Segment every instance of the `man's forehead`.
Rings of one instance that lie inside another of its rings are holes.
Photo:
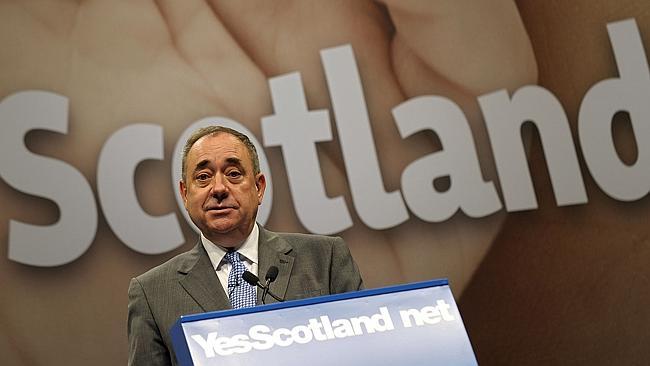
[[[240,158],[236,157],[227,157],[223,159],[223,162],[227,165],[243,166],[243,164],[244,164]],[[202,159],[197,162],[196,165],[196,169],[200,169],[204,167],[209,166],[213,161],[212,159],[206,158],[207,159]]]
[[[220,133],[216,135],[206,135],[197,140],[188,153],[190,160],[194,160],[196,164],[202,163],[206,160],[211,160],[217,155],[219,160],[234,164],[246,164],[245,162],[250,160],[249,152],[245,145],[236,137],[227,133]]]

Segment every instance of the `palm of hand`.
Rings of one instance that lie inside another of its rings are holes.
[[[260,137],[260,117],[274,114],[266,78],[299,70],[310,109],[331,108],[319,52],[324,48],[350,43],[356,55],[385,184],[387,191],[399,190],[401,172],[411,161],[438,148],[427,136],[411,136],[408,144],[399,137],[390,110],[411,96],[426,94],[446,95],[463,107],[471,125],[482,123],[475,102],[476,95],[504,87],[512,88],[534,81],[536,71],[528,40],[513,3],[505,1],[483,8],[456,1],[375,3],[370,1],[291,2],[287,1],[182,1],[133,2],[117,5],[111,2],[71,4],[3,4],[4,24],[20,23],[19,42],[10,42],[5,31],[3,43],[14,48],[2,60],[13,73],[4,77],[14,84],[55,91],[70,97],[70,135],[89,137],[75,140],[75,146],[59,155],[80,169],[91,182],[100,145],[117,128],[140,121],[163,125],[168,149],[188,123],[206,116],[223,116],[239,121]],[[387,231],[375,231],[365,227],[355,216],[338,143],[319,144],[324,183],[330,196],[344,195],[355,225],[343,233],[359,262],[370,286],[448,275],[461,290],[499,229],[503,214],[474,222],[458,216],[442,224],[424,223],[415,218]],[[293,210],[287,184],[275,184],[273,213],[267,226],[285,231],[304,231]],[[160,214],[174,210],[171,187],[138,190],[144,208]],[[168,166],[157,165],[136,182],[143,187],[154,187],[168,177]],[[275,181],[287,181],[279,149],[267,149]],[[479,154],[487,154],[486,138],[476,135]],[[508,66],[505,73],[483,72]],[[486,178],[490,180],[494,172],[487,167]],[[51,17],[54,9],[61,17]]]

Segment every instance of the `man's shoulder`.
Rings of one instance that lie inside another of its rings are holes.
[[[135,277],[139,282],[144,283],[172,278],[177,278],[179,271],[183,271],[193,265],[198,259],[197,247],[195,246],[194,248],[179,254],[162,263]]]
[[[293,251],[295,255],[303,254],[315,256],[329,255],[333,252],[343,252],[347,251],[347,246],[341,237],[289,232],[273,232],[267,231],[265,239],[269,244],[277,250],[287,253]]]
[[[301,233],[289,232],[273,232],[267,230],[270,235],[276,235],[291,244],[301,245],[308,244],[312,244],[317,243],[327,245],[332,245],[336,243],[343,243],[343,241],[340,237],[334,236],[328,236],[322,235]]]

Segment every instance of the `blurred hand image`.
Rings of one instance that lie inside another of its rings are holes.
[[[96,191],[96,163],[102,144],[115,131],[132,123],[152,123],[164,127],[165,160],[145,162],[139,167],[134,182],[142,208],[154,216],[179,211],[174,198],[178,193],[169,178],[171,152],[180,134],[190,123],[208,116],[221,116],[241,122],[261,140],[260,118],[274,114],[267,79],[287,73],[300,71],[309,109],[332,109],[319,52],[323,49],[348,44],[352,46],[360,74],[386,191],[399,190],[401,173],[410,162],[442,148],[434,134],[418,134],[402,140],[390,110],[413,96],[442,95],[461,106],[472,129],[485,181],[497,180],[488,140],[476,97],[502,88],[510,91],[537,82],[537,66],[529,38],[514,1],[498,0],[487,2],[441,0],[431,1],[140,1],[134,2],[0,1],[0,97],[31,88],[50,91],[69,97],[69,134],[63,135],[34,131],[24,139],[29,150],[65,161],[80,170]],[[0,353],[9,357],[9,364],[48,364],[53,353],[65,363],[126,358],[124,344],[101,346],[105,339],[123,339],[124,299],[120,298],[131,276],[163,260],[163,256],[144,258],[120,244],[100,214],[98,233],[91,249],[71,266],[31,272],[24,266],[12,264],[1,267],[2,289],[17,295],[0,300]],[[469,219],[461,213],[442,223],[426,223],[410,213],[408,221],[382,232],[364,226],[354,211],[340,147],[335,135],[334,141],[317,144],[324,183],[329,197],[344,196],[355,225],[341,233],[358,262],[368,288],[448,276],[455,292],[460,294],[499,231],[506,214],[503,210],[482,219]],[[276,231],[305,231],[294,210],[281,149],[266,148],[274,182],[273,207],[266,226]],[[45,225],[56,221],[59,214],[53,202],[18,193],[3,182],[0,186],[4,206],[0,231],[6,239],[10,219]],[[178,214],[188,246],[196,243],[196,236]],[[85,335],[73,347],[62,334]],[[37,329],[48,341],[30,336]],[[64,320],[69,316],[80,320],[71,323]],[[330,111],[332,130],[337,122]],[[391,210],[378,202],[378,210]],[[70,305],[70,298],[81,299]]]

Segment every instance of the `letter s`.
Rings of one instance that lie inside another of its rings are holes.
[[[0,125],[2,129],[0,136],[0,177],[16,190],[52,200],[58,205],[60,213],[59,221],[54,224],[43,226],[23,223],[18,221],[10,220],[9,227],[8,256],[13,261],[34,266],[58,266],[73,261],[86,251],[94,239],[97,226],[97,212],[92,191],[85,178],[77,169],[59,160],[34,154],[28,150],[24,144],[24,137],[29,130],[41,129],[66,134],[68,121],[68,102],[66,97],[46,91],[25,91],[10,95],[0,102]]]
[[[269,334],[271,329],[264,325],[254,325],[249,330],[249,336],[252,341],[251,345],[253,349],[260,350],[267,350],[271,348],[275,345],[273,336]]]

